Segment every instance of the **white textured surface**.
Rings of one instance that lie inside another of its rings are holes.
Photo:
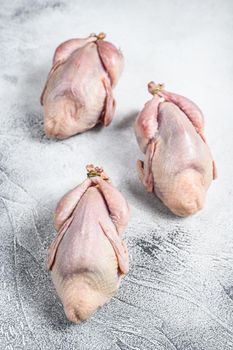
[[[1,69],[0,92],[1,109],[0,114],[0,214],[0,349],[49,349],[106,350],[110,349],[171,350],[231,350],[233,346],[233,221],[232,189],[233,163],[232,159],[233,137],[232,107],[233,81],[233,1],[226,1],[145,1],[76,1],[1,1],[0,22],[1,29],[0,54]],[[60,196],[85,178],[85,163],[102,165],[115,184],[127,197],[132,209],[132,218],[126,233],[131,259],[131,268],[116,297],[89,321],[79,326],[69,324],[57,299],[50,279],[45,269],[46,249],[54,234],[52,223],[53,209]],[[149,97],[145,85],[151,80],[166,83],[167,89],[187,96],[199,104],[206,117],[206,135],[218,166],[219,178],[210,188],[204,210],[193,217],[186,219],[175,218],[153,195],[148,195],[138,181],[135,171],[135,160],[141,156],[133,135],[132,124],[135,114]],[[103,129],[99,128],[64,141],[52,141],[45,138],[43,132],[42,109],[39,104],[39,97],[49,70],[54,49],[60,42],[73,37],[81,37],[105,30],[109,40],[121,47],[126,59],[125,70],[115,92],[117,103],[117,113],[110,127]]]

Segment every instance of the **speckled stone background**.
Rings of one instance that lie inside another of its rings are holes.
[[[64,1],[2,0],[0,4],[0,104],[0,228],[0,350],[18,349],[111,350],[233,350],[233,211],[232,194],[233,172],[233,109],[232,105],[233,87],[233,1],[190,1],[180,0],[146,1],[76,0]],[[90,320],[78,327],[67,322],[45,267],[46,251],[55,233],[52,224],[53,209],[61,195],[84,179],[86,163],[102,165],[112,178],[113,182],[127,197],[132,209],[132,218],[125,235],[130,253],[130,272],[124,280],[117,295]],[[149,97],[145,85],[151,80],[166,83],[167,89],[190,97],[202,107],[206,118],[206,136],[217,163],[219,176],[209,190],[204,210],[196,215],[186,219],[175,218],[152,194],[147,194],[138,179],[135,170],[136,159],[142,157],[135,141],[132,124],[138,111]],[[39,99],[51,62],[53,51],[60,42],[73,37],[81,37],[104,30],[110,40],[122,49],[126,60],[125,71],[115,91],[118,104],[116,115],[110,127],[104,129],[98,128],[64,141],[47,140],[43,132],[43,117]]]

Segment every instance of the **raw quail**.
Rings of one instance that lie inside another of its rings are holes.
[[[88,37],[84,39],[72,39],[63,43],[56,49],[53,60],[53,65],[46,82],[41,98],[41,103],[44,108],[44,128],[46,136],[64,139],[92,128],[98,123],[102,123],[106,126],[111,123],[115,109],[115,101],[113,97],[112,90],[119,78],[123,69],[124,60],[121,51],[116,48],[113,44],[104,40],[105,34],[101,33],[98,35],[92,34]]]
[[[203,207],[205,198],[206,192],[212,181],[216,176],[216,168],[211,153],[204,136],[204,119],[201,111],[196,104],[184,97],[164,90],[163,84],[148,83],[148,90],[154,97],[146,103],[143,109],[139,114],[135,123],[135,131],[138,143],[145,156],[144,162],[139,160],[137,163],[137,168],[140,179],[149,192],[154,192],[173,213],[179,216],[187,216],[195,213]]]
[[[129,207],[123,196],[110,182],[108,177],[101,168],[87,165],[88,178],[82,183],[67,193],[59,202],[55,212],[54,226],[58,233],[51,245],[48,254],[48,268],[51,272],[52,279],[59,297],[62,302],[67,318],[74,323],[78,323],[89,318],[97,309],[105,304],[116,292],[122,278],[128,271],[129,261],[127,247],[121,237],[129,219]]]

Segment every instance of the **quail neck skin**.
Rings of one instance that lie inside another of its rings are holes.
[[[97,176],[95,177],[86,179],[83,183],[72,190],[65,195],[58,204],[55,214],[55,227],[58,233],[55,239],[49,248],[48,261],[48,267],[51,271],[51,276],[59,297],[63,304],[65,313],[68,319],[74,323],[78,323],[89,318],[97,309],[109,301],[119,287],[121,279],[128,271],[128,254],[126,245],[121,237],[123,231],[129,219],[129,209],[127,203],[121,193],[107,181]]]
[[[48,137],[54,137],[63,139],[94,127],[99,122],[106,126],[111,123],[115,109],[115,101],[112,94],[112,89],[116,84],[120,76],[123,69],[123,55],[115,46],[104,40],[104,35],[102,32],[99,36],[91,35],[85,39],[72,39],[63,43],[56,49],[53,60],[53,65],[41,96],[41,102],[44,107],[44,124],[45,132]]]
[[[173,213],[179,216],[187,216],[195,213],[203,207],[205,198],[206,192],[212,181],[216,176],[216,168],[211,153],[207,144],[203,133],[204,129],[204,118],[199,108],[191,101],[182,96],[164,91],[155,84],[150,82],[148,91],[153,92],[151,86],[157,89],[152,100],[146,103],[145,107],[138,116],[135,125],[136,136],[140,147],[145,155],[145,162],[138,161],[137,165],[139,176],[141,180],[149,192],[154,192]]]

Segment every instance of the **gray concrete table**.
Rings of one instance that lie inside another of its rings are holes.
[[[1,2],[0,11],[0,60],[1,64],[0,97],[0,214],[0,349],[36,349],[115,350],[119,349],[162,350],[233,350],[233,219],[232,189],[233,169],[233,110],[232,106],[233,86],[233,1],[167,1],[113,1],[109,0],[85,1],[45,1],[15,0]],[[111,177],[114,183],[127,197],[132,209],[132,218],[125,235],[130,253],[130,272],[124,280],[117,295],[90,320],[78,327],[67,322],[45,267],[46,251],[55,233],[52,224],[53,209],[63,193],[77,184],[85,177],[85,166],[88,162],[102,165]],[[149,97],[145,85],[152,79],[158,82],[164,82],[169,90],[185,95],[198,103],[202,108],[206,118],[206,135],[218,167],[219,177],[210,188],[204,210],[192,217],[185,219],[175,218],[152,194],[147,194],[138,180],[135,169],[136,158],[142,158],[133,135],[132,124],[138,111]],[[73,37],[80,37],[105,30],[108,39],[121,48],[126,58],[125,71],[115,91],[117,111],[112,125],[104,129],[98,128],[64,141],[47,140],[43,132],[43,117],[39,99],[51,62],[54,49],[60,42]]]

